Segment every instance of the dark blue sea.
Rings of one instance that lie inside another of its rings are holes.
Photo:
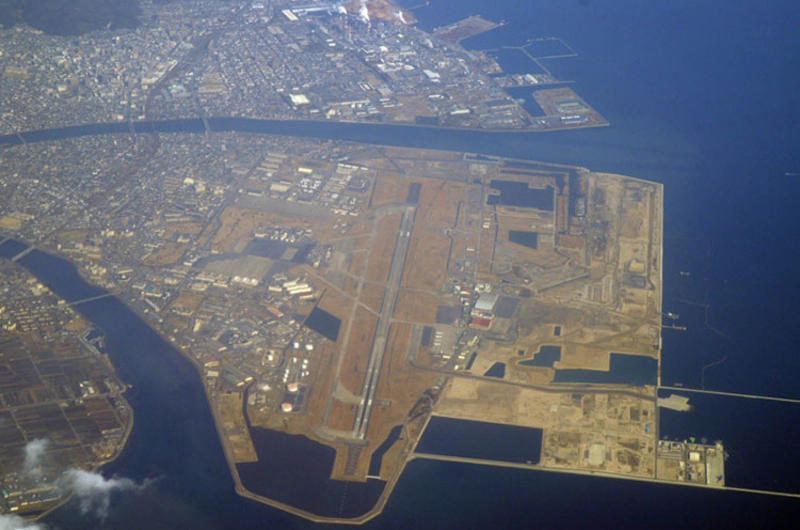
[[[794,1],[582,0],[431,0],[429,6],[415,11],[424,29],[443,25],[474,13],[510,23],[464,43],[475,49],[522,44],[531,37],[561,37],[578,53],[578,57],[546,61],[546,65],[559,79],[574,80],[573,88],[612,123],[609,128],[541,134],[491,134],[374,126],[214,120],[215,130],[234,129],[480,152],[584,166],[663,182],[666,188],[664,310],[678,313],[687,332],[664,330],[662,382],[696,388],[800,398],[799,311],[800,214],[795,210],[800,198],[800,168],[800,4]],[[104,471],[138,479],[160,477],[145,493],[115,498],[110,516],[103,522],[82,517],[72,502],[46,521],[56,528],[158,529],[297,528],[315,525],[236,496],[195,369],[114,298],[78,306],[106,332],[107,348],[122,378],[133,385],[129,398],[137,414],[134,430],[124,454]],[[368,528],[717,528],[785,528],[800,515],[800,500],[588,477],[416,461],[408,467],[386,509]],[[712,396],[692,396],[695,412],[663,414],[661,436],[722,439],[729,453],[727,481],[730,485],[800,492],[799,406]],[[70,300],[83,297],[92,291],[75,277],[66,265],[34,252],[22,260]],[[189,125],[164,124],[160,130],[185,130]],[[71,133],[63,131],[39,134],[54,139]]]

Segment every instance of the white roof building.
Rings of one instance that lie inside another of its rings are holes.
[[[482,311],[489,312],[493,311],[496,304],[499,299],[499,295],[491,293],[482,293],[479,297],[475,305],[475,309]]]

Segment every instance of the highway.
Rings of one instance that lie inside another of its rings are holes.
[[[389,275],[384,293],[383,301],[375,334],[359,403],[353,428],[353,437],[357,439],[364,439],[366,434],[374,398],[380,376],[391,320],[396,304],[411,238],[416,212],[416,206],[409,206],[404,211],[394,249]]]
[[[439,368],[419,364],[409,358],[409,364],[415,368],[424,371],[437,373],[448,376],[478,380],[490,383],[525,388],[550,393],[612,394],[628,396],[647,401],[656,402],[657,398],[656,393],[648,394],[646,389],[636,390],[632,386],[610,385],[604,385],[585,383],[556,383],[538,384],[484,376],[475,374],[465,371],[454,371],[448,368]]]

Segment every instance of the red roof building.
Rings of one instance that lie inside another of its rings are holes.
[[[481,329],[487,330],[491,326],[492,320],[488,318],[481,317],[473,317],[470,323],[470,328]]]

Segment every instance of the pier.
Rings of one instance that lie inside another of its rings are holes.
[[[724,491],[732,491],[765,495],[800,499],[800,493],[785,492],[726,486],[718,486],[687,482],[667,481],[649,477],[617,474],[596,470],[556,469],[534,464],[500,461],[436,454],[415,452],[410,456],[409,462],[417,458],[431,460],[477,465],[533,470],[568,474],[593,476],[652,483],[703,488]]]
[[[688,392],[711,395],[717,395],[729,397],[735,397],[749,399],[764,400],[800,404],[800,399],[789,398],[770,396],[756,395],[739,393],[687,388],[683,387],[665,386],[660,386],[659,389],[669,390],[683,392]]]

